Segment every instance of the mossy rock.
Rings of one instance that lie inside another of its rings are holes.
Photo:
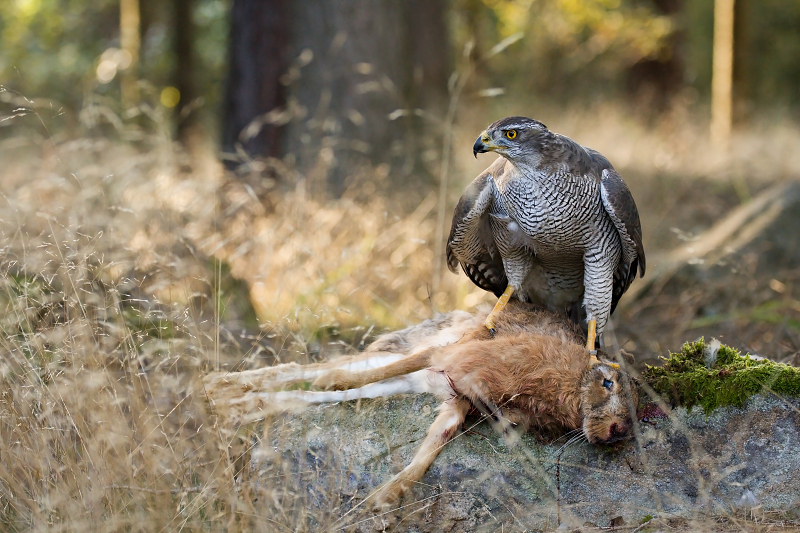
[[[667,401],[690,409],[698,404],[708,413],[725,406],[743,407],[749,398],[760,393],[771,393],[781,396],[800,397],[800,369],[795,367],[746,354],[742,355],[739,351],[714,341],[707,343],[702,338],[695,342],[684,344],[680,352],[669,354],[662,367],[648,366],[643,375],[644,380]]]

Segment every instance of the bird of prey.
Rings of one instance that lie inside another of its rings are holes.
[[[638,211],[628,187],[607,159],[596,151],[582,146],[567,137],[551,132],[540,121],[516,116],[496,121],[480,134],[473,147],[473,155],[492,151],[502,155],[471,183],[456,206],[446,251],[449,269],[455,273],[459,265],[475,284],[499,297],[497,304],[486,320],[486,327],[494,331],[493,317],[504,308],[513,293],[519,300],[532,302],[555,311],[566,311],[578,322],[586,321],[588,350],[594,357],[596,336],[601,334],[620,298],[639,272],[640,278],[645,272],[645,257]]]

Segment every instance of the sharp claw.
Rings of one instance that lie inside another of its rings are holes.
[[[494,328],[489,328],[489,332],[492,337],[494,337],[496,333],[496,329]]]

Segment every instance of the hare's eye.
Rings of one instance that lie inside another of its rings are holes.
[[[604,379],[602,384],[603,386],[604,387],[610,390],[613,384],[613,381],[606,379]]]

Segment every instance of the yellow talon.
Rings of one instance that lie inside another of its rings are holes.
[[[485,320],[485,327],[493,334],[495,330],[494,316],[495,318],[507,305],[513,292],[513,287],[510,284],[499,298],[496,304]]]
[[[595,354],[590,354],[589,366],[591,367],[601,363]],[[607,362],[606,364],[611,367],[616,369],[620,369],[620,365],[616,363],[611,362]]]

